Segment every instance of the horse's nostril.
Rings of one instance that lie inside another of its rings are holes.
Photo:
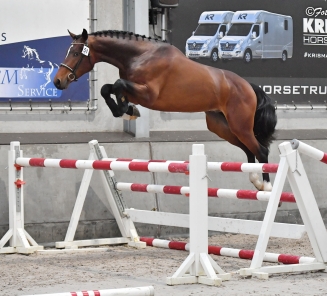
[[[61,83],[60,79],[57,79],[54,83],[54,85],[58,88],[60,88]]]

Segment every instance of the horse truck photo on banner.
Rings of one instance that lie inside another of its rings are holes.
[[[9,101],[15,103],[27,102],[46,103],[51,102],[55,103],[78,102],[87,102],[89,98],[89,90],[88,75],[81,77],[78,84],[65,91],[59,90],[53,85],[53,79],[64,57],[62,48],[66,48],[72,42],[67,30],[78,32],[83,28],[89,29],[89,0],[72,0],[68,1],[60,0],[53,1],[29,0],[18,0],[12,1],[0,0],[0,10],[1,14],[0,23],[0,102],[5,103]],[[72,19],[71,11],[78,16]]]
[[[207,0],[181,0],[178,9],[171,10],[169,26],[172,30],[170,36],[171,43],[179,48],[188,58],[201,63],[222,69],[229,70],[236,73],[250,82],[258,85],[279,104],[313,104],[326,105],[327,95],[327,81],[326,77],[327,55],[327,2],[322,0],[250,0],[246,1],[228,0],[211,1]]]

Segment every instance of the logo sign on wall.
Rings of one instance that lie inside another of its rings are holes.
[[[89,29],[89,0],[50,0],[46,1],[38,0],[15,0],[15,6],[12,1],[0,0],[0,9],[1,13],[0,24],[0,102],[6,102],[10,99],[14,102],[23,102],[32,100],[34,102],[48,102],[50,98],[52,102],[85,101],[89,100],[89,93],[88,74],[82,77],[68,89],[64,91],[58,90],[52,82],[60,64],[65,59],[65,52],[71,42],[71,38],[68,34],[67,29],[77,34],[81,33],[84,28]]]
[[[173,29],[171,42],[181,50],[189,58],[204,64],[235,72],[249,81],[261,86],[278,104],[288,103],[316,103],[323,104],[327,99],[327,79],[326,75],[327,57],[327,2],[323,0],[250,0],[246,1],[230,0],[211,1],[207,0],[181,0],[178,8],[171,11],[169,27]]]

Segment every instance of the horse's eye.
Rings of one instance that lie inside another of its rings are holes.
[[[75,58],[76,57],[79,55],[78,52],[76,52],[73,54]]]

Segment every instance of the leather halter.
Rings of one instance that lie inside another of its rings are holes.
[[[85,54],[81,52],[81,56],[77,63],[76,64],[74,68],[72,68],[66,64],[62,63],[59,65],[66,68],[72,72],[68,74],[68,79],[71,81],[77,81],[76,74],[76,72],[82,61],[85,55]],[[84,43],[76,43],[72,42],[71,45],[73,45],[80,44],[86,47],[88,47],[87,41]],[[88,55],[89,57],[89,54]]]

